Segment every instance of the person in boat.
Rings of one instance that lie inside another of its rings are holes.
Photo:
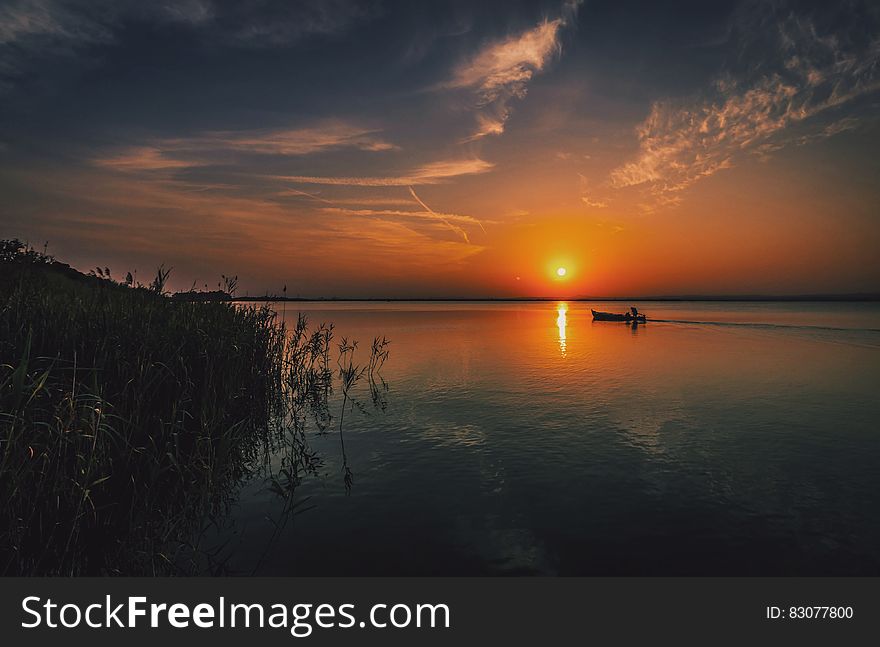
[[[636,319],[640,316],[636,307],[631,307],[630,311],[631,309],[632,318]]]

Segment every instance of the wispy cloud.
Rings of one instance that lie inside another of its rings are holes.
[[[485,173],[492,169],[494,165],[481,159],[446,160],[430,163],[419,167],[407,173],[397,176],[352,177],[326,176],[279,176],[276,178],[294,183],[324,185],[373,187],[392,186],[406,186],[432,184],[437,184],[455,177]]]
[[[452,79],[444,85],[448,88],[470,89],[476,95],[477,127],[467,140],[475,140],[490,135],[501,135],[511,112],[509,104],[513,98],[521,99],[526,95],[528,84],[535,74],[544,70],[552,58],[561,51],[560,30],[569,23],[582,0],[565,2],[560,16],[552,20],[546,19],[535,27],[489,44],[480,50],[476,55],[460,64],[453,72]]]
[[[227,161],[230,155],[241,154],[291,156],[301,156],[330,150],[347,148],[373,152],[397,149],[394,145],[379,136],[378,131],[367,129],[343,122],[326,122],[308,127],[289,129],[206,132],[192,137],[159,139],[147,145],[136,145],[94,160],[97,165],[127,171],[149,171],[200,166],[219,161]]]
[[[450,213],[438,213],[428,209],[421,211],[398,209],[355,209],[340,207],[324,207],[320,210],[325,213],[367,217],[377,217],[408,218],[433,221],[446,225],[450,222],[454,222],[470,226],[481,226],[480,221],[472,216]]]
[[[285,47],[310,36],[340,34],[375,12],[367,4],[353,0],[300,0],[296,2],[283,2],[277,3],[255,2],[212,3],[217,17],[209,26],[209,33],[225,41],[252,48]]]
[[[581,189],[581,201],[589,207],[595,209],[608,207],[608,202],[603,199],[598,199],[594,197],[588,179],[585,175],[578,173]]]
[[[0,75],[13,79],[24,74],[28,65],[38,58],[71,55],[91,44],[116,42],[119,32],[132,22],[173,23],[192,30],[194,36],[203,41],[246,48],[288,47],[310,36],[337,34],[371,14],[372,10],[355,0],[300,0],[296,2],[223,2],[216,0],[186,0],[147,2],[139,0],[93,0],[89,2],[73,2],[69,0],[9,0],[0,5]]]
[[[198,137],[169,140],[168,145],[173,149],[191,151],[230,150],[249,153],[295,156],[308,154],[336,148],[351,148],[368,151],[382,151],[396,149],[397,147],[378,136],[378,131],[366,129],[342,122],[320,124],[312,127],[283,130],[231,131],[207,133]]]
[[[607,202],[600,200],[594,199],[588,196],[582,196],[581,200],[585,204],[590,207],[595,208],[605,208],[609,205]]]
[[[113,154],[92,160],[96,165],[115,170],[127,172],[154,171],[178,169],[196,166],[198,162],[191,160],[175,159],[158,147],[150,146],[132,146]]]
[[[274,3],[261,2],[239,3],[214,0],[179,0],[145,3],[138,0],[93,0],[89,2],[72,2],[68,0],[11,0],[0,7],[0,45],[16,42],[23,46],[29,46],[28,38],[40,36],[81,43],[86,43],[109,39],[126,21],[177,22],[205,29],[207,38],[262,47],[289,45],[308,35],[337,33],[371,12],[353,0],[304,0]]]
[[[815,141],[855,127],[859,123],[853,116],[841,117],[835,109],[880,88],[880,39],[875,38],[859,44],[844,40],[834,33],[821,34],[810,20],[790,14],[769,25],[776,34],[774,55],[766,56],[760,73],[740,76],[727,74],[717,80],[711,90],[700,97],[688,100],[667,100],[655,102],[646,120],[636,128],[640,150],[635,159],[614,169],[610,176],[611,187],[620,188],[644,185],[657,195],[671,196],[698,181],[733,165],[738,155],[744,152],[765,156],[785,146]]]
[[[441,224],[446,228],[453,232],[467,244],[472,244],[464,226],[478,226],[485,234],[485,229],[480,221],[472,216],[449,213],[436,212],[419,197],[412,186],[407,186],[411,199],[389,197],[377,198],[349,198],[327,199],[315,193],[289,188],[276,193],[276,197],[301,197],[331,205],[320,209],[322,213],[361,217],[397,220],[425,220]],[[412,206],[414,202],[422,207],[424,211],[418,211],[389,208],[396,206]],[[379,206],[385,208],[366,208],[371,206]]]
[[[480,226],[471,216],[450,213],[430,214],[409,199],[404,202],[414,209],[345,209],[328,205],[303,205],[277,199],[276,195],[259,191],[249,195],[238,187],[218,187],[214,190],[196,190],[186,183],[157,176],[146,177],[104,172],[94,168],[83,167],[61,172],[56,168],[21,175],[23,185],[31,186],[58,201],[59,207],[45,214],[40,228],[50,240],[65,239],[69,244],[100,256],[115,270],[114,257],[105,250],[121,250],[115,261],[125,269],[145,268],[172,257],[182,276],[206,277],[205,263],[217,268],[246,268],[250,278],[287,276],[314,277],[315,268],[328,268],[345,281],[363,275],[364,264],[370,264],[369,281],[399,277],[399,268],[434,270],[452,268],[485,248],[466,242],[436,218],[438,214],[460,228]],[[287,259],[280,267],[275,260],[287,254]],[[290,257],[291,244],[298,248],[298,253]],[[306,284],[319,291],[310,277]]]
[[[422,211],[390,209],[353,209],[337,207],[327,207],[320,209],[323,213],[342,216],[368,218],[396,222],[418,222],[450,231],[454,234],[455,239],[467,245],[473,245],[464,227],[469,226],[482,226],[478,220],[470,216],[448,213],[439,213],[429,209]]]
[[[333,198],[332,203],[336,205],[371,206],[383,206],[387,207],[394,206],[412,206],[412,199],[393,197],[361,197],[359,198]]]
[[[51,0],[14,0],[0,8],[0,45],[16,44],[24,48],[28,40],[37,37],[46,37],[60,41],[83,42],[93,42],[110,38],[110,32],[107,27],[88,14],[80,14],[70,4]]]

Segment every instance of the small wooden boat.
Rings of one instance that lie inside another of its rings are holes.
[[[594,321],[610,321],[636,323],[646,323],[647,320],[645,314],[640,314],[636,309],[631,309],[634,311],[625,314],[602,312],[591,309]]]

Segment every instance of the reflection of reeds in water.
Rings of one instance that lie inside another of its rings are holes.
[[[283,499],[283,505],[274,518],[269,519],[274,529],[254,570],[259,568],[291,518],[311,508],[307,499],[295,499],[295,492],[304,477],[314,472],[320,463],[320,457],[309,449],[307,431],[311,425],[319,433],[329,433],[332,424],[331,401],[334,391],[333,373],[330,369],[330,356],[334,329],[332,325],[321,324],[309,333],[307,318],[301,313],[289,336],[284,355],[283,384],[286,409],[283,419],[286,441],[273,449],[275,457],[280,457],[279,468],[268,470],[269,489]],[[388,388],[380,370],[387,359],[389,342],[384,338],[374,338],[366,365],[355,364],[355,356],[358,346],[357,342],[342,338],[337,345],[337,372],[341,393],[338,430],[341,450],[343,483],[346,493],[350,493],[354,482],[354,474],[350,466],[345,446],[344,427],[346,411],[356,407],[366,414],[364,406],[354,397],[353,388],[366,375],[374,408],[384,411],[387,403],[384,395]]]
[[[286,446],[290,451],[289,457],[285,455],[284,468],[292,476],[287,480],[294,485],[300,483],[299,475],[313,470],[315,455],[309,451],[306,437],[307,421],[311,420],[319,433],[327,433],[332,425],[331,403],[334,381],[330,363],[334,326],[321,323],[315,330],[309,331],[307,318],[301,314],[289,336],[283,360],[283,383],[287,408],[284,421],[290,432],[290,442]],[[338,427],[341,445],[346,489],[350,490],[353,479],[344,446],[344,426],[346,411],[354,407],[365,412],[363,405],[353,397],[353,388],[366,375],[373,405],[376,409],[384,410],[387,404],[385,397],[388,387],[381,375],[381,369],[388,356],[388,341],[384,338],[373,339],[367,364],[357,364],[354,359],[359,343],[343,338],[337,345],[336,374],[341,391],[341,401]]]
[[[354,360],[354,355],[357,348],[357,341],[349,343],[346,338],[342,338],[339,348],[338,366],[343,398],[340,416],[339,430],[343,464],[343,472],[346,491],[350,493],[353,482],[353,474],[349,466],[344,442],[343,423],[347,405],[357,406],[363,411],[362,405],[352,398],[352,388],[366,373],[374,406],[384,410],[387,403],[384,399],[384,392],[388,389],[380,374],[380,370],[388,355],[387,347],[388,343],[385,338],[375,338],[372,343],[370,357],[367,365],[355,365]],[[381,382],[381,389],[377,381],[377,377]]]

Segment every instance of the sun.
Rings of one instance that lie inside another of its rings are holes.
[[[567,271],[565,267],[559,267],[556,271],[557,276],[560,277],[564,277],[567,273]]]

